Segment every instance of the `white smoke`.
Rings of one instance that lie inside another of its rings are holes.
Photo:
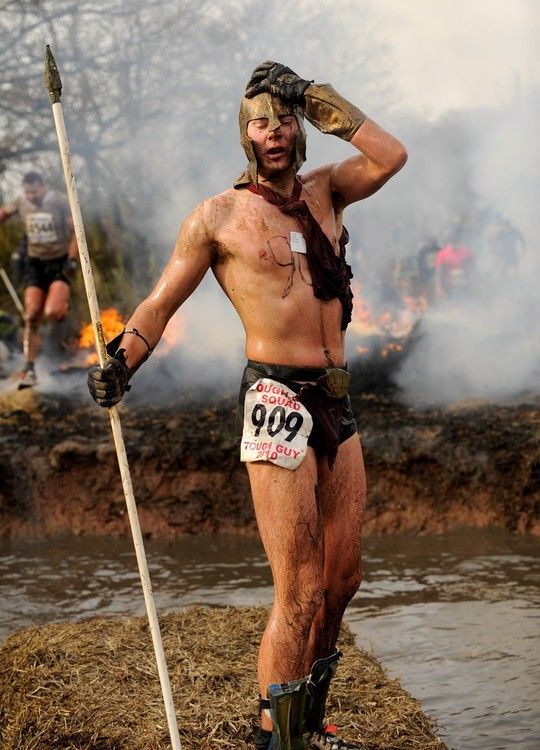
[[[290,7],[276,3],[254,4],[241,0],[229,0],[214,9],[208,4],[208,22],[194,27],[189,39],[169,28],[165,45],[151,39],[152,48],[141,46],[138,71],[156,81],[150,128],[125,133],[125,142],[111,154],[111,168],[125,174],[125,183],[148,186],[154,199],[151,213],[142,200],[134,219],[157,259],[155,276],[171,252],[180,223],[201,199],[227,189],[245,165],[236,122],[237,106],[250,71],[265,58],[283,61],[303,76],[329,82],[407,145],[410,162],[379,193],[348,209],[344,219],[351,236],[349,255],[356,278],[373,296],[395,261],[416,256],[419,245],[434,236],[441,243],[455,217],[469,213],[477,231],[471,231],[471,248],[482,271],[486,214],[500,211],[525,235],[526,252],[514,279],[477,278],[473,296],[457,306],[430,309],[422,321],[419,340],[398,376],[404,398],[415,403],[443,403],[465,397],[503,398],[535,386],[538,344],[534,328],[537,306],[538,175],[534,156],[540,113],[537,106],[538,78],[535,65],[538,15],[532,0],[516,0],[510,13],[504,0],[470,0],[466,13],[457,13],[451,1],[404,3],[394,0],[297,1],[292,24]],[[243,331],[228,301],[210,274],[181,311],[187,318],[186,337],[173,353],[171,370],[211,380],[215,373],[239,371],[243,357]],[[350,156],[352,148],[340,140],[319,134],[308,124],[308,161],[303,170]],[[193,76],[185,75],[185,96],[160,102],[160,86],[170,75],[168,63],[188,45]],[[77,92],[67,86],[63,101],[69,133],[77,129],[72,112]],[[236,18],[242,26],[230,45],[226,29]],[[163,368],[151,360],[136,377],[145,378],[143,370],[156,373]],[[120,46],[108,64],[123,65]],[[120,22],[126,25],[130,7],[143,7],[130,0]],[[204,71],[208,72],[208,88],[200,89]],[[100,95],[107,96],[105,77]],[[61,49],[56,60],[62,68]],[[210,124],[214,137],[206,136]]]
[[[533,205],[540,192],[540,181],[531,155],[540,113],[537,97],[530,90],[504,108],[488,110],[477,114],[478,130],[471,133],[473,147],[468,155],[470,188],[477,204],[485,206],[492,215],[497,213],[508,219],[524,235],[525,245],[515,272],[498,270],[491,257],[482,221],[471,238],[470,246],[476,261],[476,273],[474,286],[464,300],[431,309],[422,321],[420,340],[399,374],[398,383],[404,390],[405,398],[416,404],[443,404],[461,398],[507,399],[538,394],[540,370],[540,337],[535,323],[540,312],[538,239],[540,227],[538,214]]]

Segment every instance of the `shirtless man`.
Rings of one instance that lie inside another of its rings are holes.
[[[109,366],[89,371],[90,394],[102,407],[118,403],[132,374],[156,346],[170,317],[195,289],[210,268],[239,315],[245,329],[247,364],[240,389],[239,420],[242,461],[246,462],[258,526],[274,578],[275,600],[259,650],[258,667],[261,702],[261,726],[255,740],[256,748],[345,748],[344,741],[325,731],[323,719],[329,683],[341,654],[335,649],[344,610],[360,584],[360,536],[365,497],[365,478],[360,444],[347,390],[349,377],[344,358],[344,333],[351,314],[350,271],[344,258],[343,208],[376,192],[406,161],[405,147],[327,85],[304,80],[280,63],[266,62],[254,70],[240,108],[241,142],[248,158],[248,167],[232,188],[199,204],[182,225],[173,254],[154,290],[137,308],[122,334],[109,344]],[[325,165],[297,178],[305,154],[304,115],[319,130],[348,140],[357,153],[341,163]]]
[[[78,268],[78,250],[68,203],[64,196],[48,188],[38,172],[29,172],[22,180],[23,194],[10,203],[0,208],[0,224],[17,213],[25,226],[28,253],[24,277],[24,297],[25,323],[23,339],[24,366],[20,376],[19,389],[36,385],[35,360],[39,351],[39,329],[42,317],[55,321],[62,321],[69,313],[70,289],[70,279]]]

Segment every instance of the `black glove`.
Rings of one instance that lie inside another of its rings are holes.
[[[69,278],[74,276],[78,269],[78,262],[76,258],[72,257],[68,257],[65,262],[62,270],[63,274]]]
[[[103,407],[110,407],[120,402],[125,392],[130,389],[128,382],[130,374],[128,369],[124,363],[120,359],[110,358],[105,368],[98,366],[94,366],[89,370],[87,381],[90,394],[97,404]]]
[[[287,66],[273,61],[265,61],[254,70],[246,88],[245,97],[251,98],[261,93],[266,92],[279,97],[287,103],[304,105],[304,92],[313,81],[302,79]]]

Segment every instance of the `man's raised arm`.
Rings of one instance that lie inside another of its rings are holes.
[[[407,160],[407,153],[404,146],[393,136],[367,117],[351,138],[350,143],[359,150],[360,154],[353,156],[334,166],[331,171],[330,182],[332,192],[338,194],[340,206],[343,207],[372,195],[403,167]]]
[[[246,91],[247,98],[266,91],[290,103],[302,106],[306,118],[321,132],[334,135],[349,142],[358,149],[361,153],[333,166],[330,177],[332,193],[338,194],[340,208],[374,193],[406,163],[407,155],[404,146],[395,138],[380,127],[327,83],[322,84],[302,78],[285,65],[268,60],[254,70]]]
[[[377,191],[392,176],[401,169],[407,159],[407,153],[404,146],[394,137],[379,126],[354,105],[349,102],[329,84],[311,83],[304,93],[305,102],[304,109],[306,118],[321,132],[331,134],[349,142],[361,153],[333,166],[330,176],[330,186],[333,193],[338,194],[340,207],[344,207],[354,202],[367,197]]]
[[[92,396],[100,406],[109,407],[119,402],[128,386],[129,379],[149,356],[159,341],[170,318],[194,291],[211,265],[213,244],[210,230],[205,219],[206,203],[201,203],[183,222],[171,257],[154,289],[139,305],[127,323],[124,331],[106,346],[110,359],[106,369],[96,366],[88,372],[88,386]]]

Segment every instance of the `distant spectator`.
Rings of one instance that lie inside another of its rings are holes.
[[[417,259],[419,279],[419,283],[422,291],[428,299],[432,299],[434,292],[435,268],[435,259],[440,247],[439,243],[433,238],[429,238],[419,246],[417,253]]]
[[[486,248],[488,256],[487,260],[491,268],[498,274],[511,273],[517,269],[519,261],[525,250],[525,241],[522,234],[509,220],[498,214],[490,225],[488,225],[486,232]]]
[[[471,279],[473,264],[473,258],[470,250],[466,245],[448,243],[436,253],[434,264],[435,274],[435,293],[437,298],[441,298],[453,296],[467,287]]]

